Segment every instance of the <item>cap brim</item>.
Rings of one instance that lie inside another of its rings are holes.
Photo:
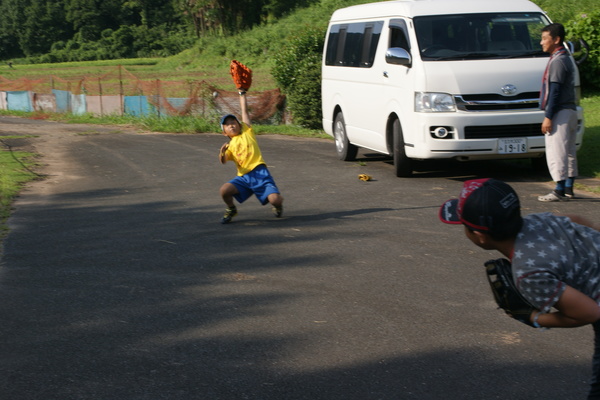
[[[222,117],[220,121],[220,125],[223,126],[224,123],[227,118],[234,118],[239,124],[239,121],[237,117],[233,114],[227,114]]]
[[[457,211],[459,199],[452,199],[445,202],[440,208],[439,213],[439,217],[442,222],[449,224],[460,224],[462,223],[460,219]]]

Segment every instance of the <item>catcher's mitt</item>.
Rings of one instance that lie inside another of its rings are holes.
[[[239,91],[243,92],[247,91],[250,87],[252,83],[252,70],[243,64],[236,60],[232,60],[230,64],[230,73],[236,87]]]
[[[501,258],[499,259],[487,261],[485,265],[488,280],[497,305],[501,308],[510,316],[515,319],[530,326],[534,326],[530,321],[531,313],[537,309],[532,305],[522,296],[516,287],[513,280],[511,263],[507,259]]]

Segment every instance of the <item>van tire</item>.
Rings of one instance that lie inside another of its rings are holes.
[[[412,161],[406,156],[405,147],[401,125],[399,120],[395,118],[392,123],[393,152],[393,160],[395,171],[397,177],[411,177],[413,170],[412,165]]]
[[[344,118],[342,113],[338,112],[334,120],[333,129],[337,155],[339,159],[345,161],[355,161],[358,149],[358,147],[350,143],[347,136]]]

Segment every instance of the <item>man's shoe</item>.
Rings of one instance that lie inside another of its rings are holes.
[[[226,209],[223,217],[221,221],[222,224],[226,224],[231,222],[232,218],[237,215],[237,209],[235,206]]]
[[[273,213],[277,218],[281,218],[283,213],[283,206],[275,207],[275,205],[272,209]]]
[[[575,197],[574,194],[573,187],[565,187],[565,196],[569,198],[573,198]]]
[[[546,195],[538,197],[538,201],[545,202],[551,202],[568,201],[570,197],[568,197],[563,194],[559,193],[555,190],[554,191]]]

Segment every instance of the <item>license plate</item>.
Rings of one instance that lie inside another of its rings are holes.
[[[512,154],[527,153],[527,138],[515,138],[513,139],[499,139],[498,144],[498,154]]]

